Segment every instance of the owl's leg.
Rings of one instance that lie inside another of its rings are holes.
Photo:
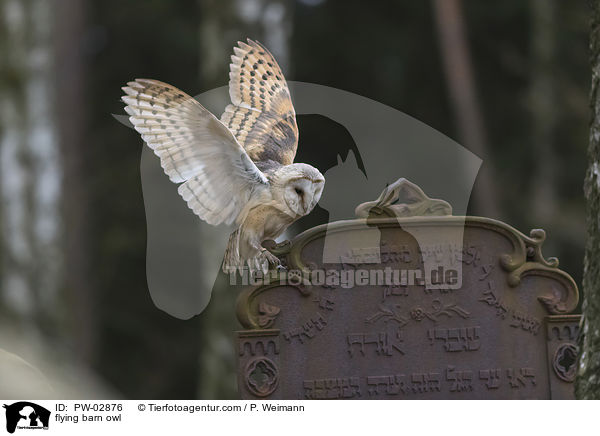
[[[265,248],[261,246],[261,252],[260,256],[261,256],[268,261],[270,265],[280,266],[281,264],[281,260]]]
[[[222,266],[222,270],[227,274],[231,273],[235,273],[242,265],[240,261],[239,250],[239,241],[240,229],[238,228],[237,230],[231,233],[226,249]]]
[[[250,244],[257,253],[254,259],[255,261],[265,274],[267,273],[271,265],[278,266],[282,264],[279,258],[278,258],[261,245],[259,241],[251,241]]]
[[[242,258],[245,259],[251,271],[256,270],[260,270],[266,274],[272,265],[280,265],[281,261],[261,244],[264,239],[264,232],[261,223],[254,223],[248,219],[243,223],[241,231],[240,252]]]

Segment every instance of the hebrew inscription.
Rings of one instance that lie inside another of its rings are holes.
[[[374,351],[376,355],[383,356],[393,356],[395,353],[404,354],[404,352],[400,346],[402,332],[399,328],[394,335],[390,335],[386,332],[372,333],[355,333],[347,335],[348,349],[349,357],[355,357],[357,349],[361,356],[366,356],[370,352]]]
[[[435,341],[442,342],[444,350],[448,352],[477,351],[481,345],[479,338],[479,334],[480,326],[475,326],[471,327],[449,328],[443,328],[429,329],[427,333],[432,346]]]
[[[513,389],[523,389],[534,388],[536,384],[535,371],[531,368],[499,368],[474,370],[449,366],[436,371],[405,373],[386,375],[374,375],[331,378],[312,380],[303,380],[304,396],[308,399],[333,399],[371,397],[396,397],[400,396],[415,397],[425,393],[467,393],[476,390],[491,390],[500,389],[503,384]]]

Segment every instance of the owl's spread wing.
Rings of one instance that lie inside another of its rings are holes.
[[[231,58],[230,71],[229,91],[232,104],[228,105],[220,120],[232,131],[236,138],[255,162],[271,160],[287,165],[293,163],[298,143],[298,131],[295,114],[287,84],[279,66],[269,51],[258,42],[248,40],[248,44],[239,41]]]
[[[235,221],[256,188],[268,186],[267,178],[257,167],[229,130],[211,113],[190,96],[170,85],[155,80],[137,79],[121,89],[127,94],[121,98],[126,104],[125,110],[130,116],[130,120],[143,139],[160,159],[162,168],[174,183],[184,182],[179,186],[178,191],[193,212],[210,224],[231,223]]]

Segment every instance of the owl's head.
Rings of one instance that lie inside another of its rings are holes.
[[[301,163],[296,163],[282,167],[278,172],[277,181],[279,188],[279,194],[283,197],[282,199],[294,215],[303,216],[309,214],[320,199],[324,186],[325,180],[323,175],[315,168],[310,165]]]

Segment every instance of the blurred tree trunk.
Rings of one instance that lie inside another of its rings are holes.
[[[436,21],[440,46],[451,103],[456,121],[460,140],[465,147],[484,160],[472,193],[475,202],[475,213],[485,216],[500,218],[500,213],[497,194],[494,185],[494,174],[491,155],[489,150],[481,108],[478,103],[475,78],[473,72],[462,10],[462,0],[433,0],[434,13]]]
[[[547,226],[554,217],[557,207],[555,175],[556,175],[555,131],[557,115],[557,107],[556,84],[554,78],[555,72],[555,17],[556,5],[554,0],[531,0],[532,28],[532,71],[530,83],[530,110],[532,117],[532,143],[535,156],[535,166],[532,181],[532,204],[536,226]]]
[[[579,340],[580,356],[576,385],[576,396],[580,399],[600,399],[600,219],[600,67],[600,3],[591,1],[590,55],[592,75],[591,92],[590,96],[591,120],[588,153],[588,167],[584,184],[584,190],[587,202],[587,226],[588,236],[585,253],[583,285],[583,313],[582,328]]]
[[[92,362],[95,345],[95,314],[93,300],[94,295],[93,288],[94,279],[90,273],[90,253],[92,252],[89,241],[89,188],[86,184],[85,154],[87,149],[84,135],[86,107],[87,103],[84,94],[84,64],[83,53],[85,0],[57,0],[54,14],[56,74],[55,86],[58,103],[55,108],[64,170],[62,207],[66,231],[64,236],[65,258],[65,265],[68,269],[65,275],[65,286],[70,310],[68,315],[69,329],[72,334],[76,352],[83,361]]]
[[[200,75],[203,89],[207,90],[228,83],[230,57],[233,52],[233,47],[238,40],[244,41],[248,38],[255,39],[266,45],[276,58],[288,78],[289,76],[289,39],[291,35],[291,26],[292,2],[284,0],[199,0],[201,9],[200,38]],[[240,328],[235,316],[236,288],[228,286],[228,278],[221,274],[214,287],[210,303],[202,316],[202,346],[199,399],[220,398],[238,398],[235,370],[235,358],[232,333]],[[203,235],[204,257],[215,256],[210,241],[214,235]],[[215,232],[222,231],[220,228],[210,229]]]
[[[59,205],[61,192],[62,170],[53,114],[52,35],[52,3],[46,0],[1,0],[0,5],[0,48],[2,63],[0,75],[2,102],[0,109],[0,185],[1,207],[0,211],[2,267],[1,278],[3,305],[24,325],[34,325],[44,336],[54,333],[58,306],[57,299],[62,283],[61,214]]]
[[[286,75],[289,76],[289,41],[292,31],[292,0],[199,0],[201,12],[200,35],[200,44],[201,54],[199,71],[203,84],[210,86],[220,86],[228,82],[228,77],[230,57],[233,53],[233,47],[239,40],[244,41],[248,38],[258,40],[265,45],[274,56]]]

